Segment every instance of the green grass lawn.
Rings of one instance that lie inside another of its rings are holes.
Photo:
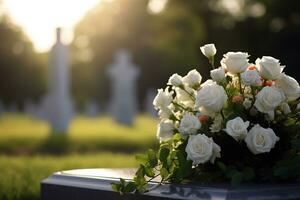
[[[30,200],[39,199],[40,189],[40,181],[49,176],[54,172],[63,170],[83,168],[101,168],[132,167],[136,167],[137,165],[133,155],[129,154],[111,153],[98,153],[96,154],[78,154],[62,156],[48,156],[42,155],[32,156],[12,156],[0,155],[0,199],[3,200],[7,199],[10,200],[20,199],[25,200]]]
[[[46,153],[53,151],[64,152],[87,152],[98,151],[131,152],[142,151],[150,147],[154,147],[157,145],[157,141],[155,137],[156,129],[156,121],[150,117],[140,116],[136,119],[136,123],[133,127],[129,127],[118,125],[109,118],[108,117],[90,118],[79,117],[75,118],[71,124],[67,135],[51,135],[49,126],[44,121],[38,121],[24,115],[5,115],[0,118],[0,152],[10,154],[32,154],[37,152],[46,151]]]
[[[67,135],[51,135],[49,127],[45,122],[35,120],[24,115],[18,114],[5,114],[0,117],[0,200],[39,199],[40,181],[57,171],[80,168],[123,167],[136,167],[137,163],[134,158],[134,154],[157,145],[157,141],[155,137],[157,121],[149,117],[143,116],[138,117],[134,126],[130,127],[121,126],[114,123],[109,117],[90,118],[78,117],[73,120]]]

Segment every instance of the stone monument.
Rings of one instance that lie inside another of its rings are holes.
[[[146,95],[145,104],[144,106],[146,114],[150,115],[152,117],[157,117],[157,112],[154,108],[153,103],[153,101],[157,93],[157,91],[153,88],[149,88],[147,91]]]
[[[133,124],[134,117],[137,111],[137,105],[136,82],[138,78],[139,74],[139,70],[132,62],[130,53],[126,50],[119,50],[115,55],[115,59],[112,65],[109,67],[108,74],[112,84],[111,101],[110,110],[114,119],[120,124],[129,125],[129,126]]]
[[[85,114],[87,117],[91,117],[92,118],[97,117],[97,115],[98,115],[100,111],[99,106],[94,100],[89,100],[85,105]]]
[[[0,116],[1,116],[3,112],[4,114],[5,110],[4,105],[2,101],[0,99]]]
[[[48,92],[45,99],[43,103],[46,108],[44,111],[46,111],[46,117],[50,124],[53,132],[58,133],[66,133],[68,128],[69,123],[72,117],[72,103],[70,95],[69,65],[69,55],[67,46],[61,42],[61,29],[57,27],[56,36],[57,40],[51,50],[49,58],[49,73]]]

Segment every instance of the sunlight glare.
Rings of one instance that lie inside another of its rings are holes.
[[[55,31],[56,27],[62,27],[63,31],[63,39],[65,43],[69,43],[72,39],[73,35],[73,29],[77,22],[84,16],[86,12],[97,4],[98,4],[100,0],[77,0],[73,1],[67,0],[28,0],[24,1],[16,0],[4,0],[4,5],[7,13],[15,23],[22,27],[24,31],[29,37],[33,41],[36,51],[41,52],[49,50],[55,40]]]

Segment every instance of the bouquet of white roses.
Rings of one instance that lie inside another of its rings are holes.
[[[150,149],[146,154],[136,155],[137,159],[141,162],[140,166],[133,181],[127,182],[121,179],[120,183],[112,183],[113,189],[120,192],[145,192],[149,190],[147,183],[159,176],[161,183],[194,181],[203,183],[231,181],[232,184],[237,184],[243,181],[266,181],[299,180],[300,176],[300,88],[297,81],[283,72],[284,68],[277,59],[267,56],[256,59],[255,63],[249,63],[249,54],[241,52],[229,52],[224,55],[219,67],[215,69],[214,58],[216,51],[214,44],[207,44],[200,48],[202,53],[207,57],[213,68],[210,72],[211,79],[203,82],[201,74],[195,68],[183,77],[175,73],[169,78],[166,89],[159,89],[158,93],[153,102],[154,107],[158,110],[160,121],[157,132],[157,136],[160,141],[160,149],[156,152]]]

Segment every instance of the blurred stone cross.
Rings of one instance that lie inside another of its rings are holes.
[[[58,133],[66,133],[70,121],[72,117],[72,103],[70,95],[69,65],[68,47],[61,42],[61,29],[57,28],[56,36],[57,40],[52,49],[50,53],[49,71],[49,75],[48,92],[46,99],[46,114],[50,124],[53,132]]]
[[[131,126],[133,123],[134,117],[137,111],[137,107],[138,103],[137,101],[136,86],[136,82],[139,76],[139,70],[132,62],[130,53],[126,50],[119,50],[115,55],[115,59],[113,63],[109,66],[108,73],[110,79],[112,84],[112,90],[111,92],[112,96],[110,108],[111,113],[113,117],[118,123]]]

